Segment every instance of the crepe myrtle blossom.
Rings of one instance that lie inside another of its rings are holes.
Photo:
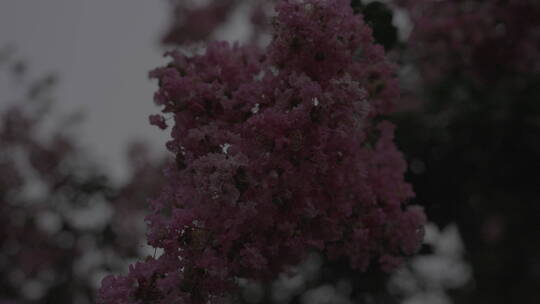
[[[190,43],[210,40],[223,26],[227,25],[234,15],[240,10],[244,11],[249,18],[244,25],[249,28],[248,35],[244,38],[252,43],[256,43],[262,39],[268,32],[270,28],[269,15],[272,11],[271,8],[275,0],[212,0],[208,1],[180,0],[169,0],[172,7],[172,21],[168,26],[166,33],[162,39],[162,44],[181,46]]]
[[[318,250],[330,259],[349,259],[351,268],[363,270],[372,265],[390,271],[400,264],[404,256],[414,254],[423,239],[424,213],[419,207],[406,207],[407,201],[414,195],[410,185],[404,181],[405,161],[393,142],[394,126],[380,116],[391,112],[400,95],[393,66],[386,61],[382,47],[374,44],[370,29],[354,14],[347,1],[306,0],[277,2],[272,43],[264,50],[219,42],[210,43],[202,55],[187,55],[178,51],[168,53],[171,63],[150,73],[151,77],[160,80],[155,100],[172,126],[168,149],[177,159],[166,171],[167,182],[159,196],[151,200],[152,213],[147,216],[149,244],[163,250],[163,254],[132,265],[128,275],[104,278],[99,303],[217,303],[234,290],[236,278],[267,280],[275,278],[286,266],[298,263],[312,250]],[[153,123],[160,126],[164,119],[152,118]]]
[[[416,60],[423,78],[430,85],[458,72],[469,78],[475,80],[477,84],[490,86],[496,81],[509,81],[504,76],[509,75],[511,79],[537,74],[540,70],[540,6],[540,2],[535,0],[484,1],[474,0],[458,1],[398,0],[397,3],[408,12],[414,27],[408,42]]]
[[[182,44],[189,41],[205,40],[209,38],[216,28],[224,23],[236,4],[237,0],[230,0],[212,1],[205,5],[194,5],[198,1],[172,0],[170,1],[173,8],[173,21],[162,40],[166,44]]]

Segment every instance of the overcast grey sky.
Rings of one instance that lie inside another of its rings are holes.
[[[167,6],[165,0],[0,0],[0,47],[11,43],[17,47],[17,55],[27,60],[32,71],[36,73],[57,72],[60,78],[57,107],[64,111],[83,109],[87,116],[81,127],[81,142],[111,167],[117,177],[121,177],[123,170],[123,152],[127,143],[134,138],[146,138],[153,146],[155,151],[164,150],[163,144],[168,134],[148,125],[147,116],[159,110],[152,103],[152,95],[157,85],[147,79],[147,71],[166,62],[162,57],[163,50],[159,47],[158,40],[168,21]]]

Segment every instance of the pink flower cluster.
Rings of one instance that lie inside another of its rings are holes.
[[[205,41],[209,40],[216,31],[228,22],[235,11],[239,9],[247,11],[250,18],[250,39],[253,43],[260,39],[269,29],[268,14],[271,11],[267,8],[275,1],[261,0],[214,0],[206,1],[201,4],[200,1],[180,0],[170,0],[173,7],[173,20],[162,41],[164,44],[181,45],[192,42]]]
[[[302,0],[277,3],[273,40],[265,51],[221,42],[211,43],[202,55],[186,55],[180,52],[168,53],[172,60],[167,66],[153,71],[150,76],[160,81],[155,100],[169,119],[155,117],[151,120],[161,128],[166,121],[173,120],[172,139],[166,146],[176,157],[176,162],[166,170],[168,181],[160,196],[151,202],[153,213],[147,217],[149,245],[163,249],[163,254],[132,266],[127,276],[105,278],[100,295],[100,303],[214,303],[234,287],[236,278],[264,280],[275,278],[287,266],[300,262],[310,250],[318,250],[331,259],[348,258],[352,268],[364,270],[375,260],[386,272],[399,265],[403,256],[413,254],[421,243],[424,214],[419,207],[405,207],[413,192],[403,177],[407,164],[393,142],[394,126],[380,117],[390,111],[400,95],[393,66],[386,61],[382,47],[375,45],[370,30],[359,17],[354,15],[348,1]]]
[[[174,22],[163,38],[163,42],[167,44],[182,44],[189,41],[207,40],[216,28],[224,23],[236,4],[237,0],[228,0],[214,1],[207,5],[197,6],[191,1],[177,0],[173,0],[174,10]]]
[[[415,26],[409,41],[412,50],[416,55],[417,62],[425,79],[429,82],[438,80],[448,74],[457,71],[465,71],[466,76],[472,77],[478,81],[491,83],[504,75],[517,75],[525,73],[538,73],[540,69],[540,19],[536,16],[540,15],[540,1],[533,0],[485,1],[472,0],[460,1],[454,0],[442,1],[420,0],[399,0],[400,5],[407,9]]]

